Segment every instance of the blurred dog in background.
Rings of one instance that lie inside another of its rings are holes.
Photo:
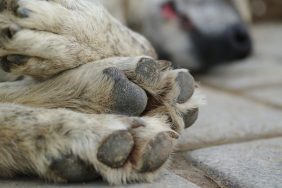
[[[250,21],[250,17],[245,0],[208,0],[100,0],[110,12],[113,15],[123,23],[132,29],[142,34],[149,39],[158,52],[160,59],[167,59],[173,62],[175,68],[187,68],[194,72],[206,71],[218,64],[231,62],[237,60],[247,57],[251,53],[252,45],[251,38],[244,21]],[[21,77],[8,74],[0,70],[0,81],[10,81],[19,79]]]
[[[172,61],[175,67],[187,68],[194,72],[201,72],[206,71],[218,64],[226,63],[242,59],[250,55],[252,50],[252,44],[250,35],[244,21],[250,21],[250,14],[249,9],[245,0],[156,0],[101,0],[106,8],[117,18],[132,29],[143,34],[153,45],[157,49],[160,59],[168,59]]]

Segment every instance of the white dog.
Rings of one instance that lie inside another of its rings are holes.
[[[172,61],[175,67],[187,68],[195,72],[205,71],[221,63],[226,63],[241,59],[249,56],[252,50],[251,38],[246,26],[239,13],[238,9],[245,20],[250,20],[247,3],[240,0],[147,0],[101,0],[104,5],[120,20],[134,30],[141,33],[146,36],[156,49],[161,59],[167,59]]]
[[[156,60],[156,55],[154,50],[145,38],[125,27],[108,13],[98,1],[78,0],[0,0],[0,49],[1,65],[5,71],[20,75],[27,75],[31,78],[15,82],[5,82],[0,84],[0,177],[12,177],[17,174],[33,174],[54,182],[79,182],[93,180],[101,176],[111,184],[118,184],[136,181],[152,181],[166,165],[170,155],[173,151],[176,140],[183,129],[192,125],[197,118],[198,108],[202,102],[202,98],[194,88],[195,84],[192,77],[186,69],[171,70],[169,62]]]

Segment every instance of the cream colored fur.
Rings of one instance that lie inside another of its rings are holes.
[[[155,173],[146,173],[141,175],[136,172],[135,167],[132,163],[128,163],[121,169],[111,169],[97,160],[96,154],[100,143],[109,135],[115,131],[120,130],[131,130],[138,140],[136,144],[143,148],[151,138],[158,133],[164,131],[171,131],[165,120],[158,117],[149,117],[139,118],[146,123],[146,128],[134,128],[129,124],[137,118],[124,117],[113,115],[90,115],[77,113],[66,110],[49,110],[38,108],[32,108],[14,105],[2,104],[0,114],[1,129],[0,133],[1,137],[0,158],[0,176],[9,177],[13,176],[15,172],[22,172],[36,174],[48,180],[59,182],[64,182],[65,180],[54,174],[49,169],[51,161],[48,157],[52,156],[53,158],[60,157],[62,153],[71,153],[76,155],[95,166],[95,169],[102,174],[107,181],[114,184],[119,184],[134,181],[151,181]]]
[[[18,27],[17,32],[12,38],[0,37],[0,56],[19,54],[31,57],[24,65],[14,65],[10,67],[12,73],[34,77],[17,82],[0,83],[0,177],[12,177],[18,173],[37,175],[45,179],[56,182],[66,182],[67,180],[54,172],[50,167],[53,160],[68,155],[73,155],[86,162],[107,181],[112,184],[119,184],[137,181],[152,181],[166,165],[166,162],[158,170],[140,173],[138,170],[143,162],[141,159],[146,147],[155,136],[165,131],[174,139],[185,127],[181,114],[198,107],[203,101],[197,92],[184,104],[175,104],[175,98],[180,94],[180,89],[175,80],[179,72],[187,73],[187,70],[170,70],[163,62],[154,60],[156,56],[154,50],[145,38],[125,27],[108,13],[97,1],[55,0],[51,1],[23,0],[18,0],[18,7],[32,10],[27,18],[20,18],[10,11],[16,1],[3,1],[7,7],[0,15],[0,29]],[[109,67],[115,67],[122,71],[130,81],[143,89],[158,102],[154,109],[150,109],[140,117],[133,117],[118,115],[110,115],[113,102],[113,93],[114,81],[102,72]],[[131,159],[126,162],[122,168],[111,168],[97,160],[97,151],[105,139],[118,130],[126,130],[132,135],[134,142]],[[148,82],[135,72],[138,63],[145,59],[155,61],[162,66],[159,78],[154,82]],[[160,96],[162,92],[167,94]],[[171,141],[175,143],[175,139]]]

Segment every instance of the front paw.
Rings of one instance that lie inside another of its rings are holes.
[[[168,116],[173,130],[180,132],[185,128],[190,127],[197,120],[199,107],[204,103],[204,97],[199,94],[195,80],[188,70],[184,69],[178,69],[174,70],[170,67],[170,63],[166,61],[160,61],[145,57],[140,57],[136,58],[126,58],[119,60],[116,64],[116,66],[121,68],[132,82],[134,82],[146,91],[148,95],[148,102],[145,110],[142,115],[147,116],[153,116],[159,114]]]
[[[115,67],[124,72],[124,73],[129,80],[137,85],[145,91],[148,97],[148,101],[146,107],[141,116],[147,116],[164,115],[168,117],[172,129],[180,133],[183,129],[191,126],[196,120],[198,116],[198,111],[200,106],[205,103],[205,98],[199,92],[195,80],[188,70],[184,69],[180,69],[172,70],[170,62],[157,60],[147,57],[125,57],[123,58],[111,58],[103,60],[96,64],[96,66]]]

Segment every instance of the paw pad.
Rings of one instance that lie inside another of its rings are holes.
[[[180,93],[177,99],[177,102],[180,104],[187,102],[188,99],[193,95],[194,91],[194,87],[195,87],[194,83],[194,79],[191,74],[190,74],[186,72],[180,72],[177,77],[176,80],[176,81],[178,84],[180,89]]]
[[[5,1],[4,0],[0,0],[0,12],[4,11],[6,7],[7,6]]]
[[[132,135],[127,131],[117,131],[109,136],[102,144],[99,148],[98,150],[97,157],[99,161],[108,166],[114,168],[119,168],[123,166],[130,154],[132,150],[134,143]]]
[[[16,24],[11,24],[9,27],[2,29],[1,34],[9,39],[12,39],[15,34],[21,30],[21,27]]]
[[[29,17],[29,16],[32,11],[26,8],[22,7],[18,8],[16,11],[16,15],[22,18],[25,18]]]
[[[132,116],[138,116],[145,110],[147,103],[147,96],[144,90],[132,82],[127,79],[123,72],[116,68],[112,67],[113,68],[108,68],[104,70],[104,73],[114,80],[114,86],[112,92],[112,96],[114,103],[112,107],[114,113]]]
[[[149,84],[156,83],[154,82],[158,81],[160,74],[160,70],[156,61],[152,59],[148,58],[142,58],[139,63],[138,63],[135,71],[137,75],[138,79],[140,79],[148,83]]]
[[[69,182],[82,182],[94,180],[100,177],[100,175],[96,172],[94,168],[87,164],[83,161],[76,157],[69,155],[70,156],[66,156],[59,159],[53,160],[53,161],[50,166],[50,170],[58,176],[65,180]]]
[[[198,117],[199,111],[199,110],[200,109],[197,108],[189,110],[186,114],[183,115],[183,119],[185,124],[185,128],[188,128],[193,125],[196,121]]]
[[[164,133],[160,133],[152,140],[150,142],[147,146],[144,153],[142,157],[143,164],[142,164],[140,169],[138,170],[141,172],[150,172],[154,171],[158,169],[166,162],[170,155],[173,149],[173,138],[170,137],[168,133],[162,132]]]
[[[17,66],[25,64],[29,59],[27,56],[17,55],[8,55],[10,56],[6,56],[1,59],[0,64],[3,70],[7,72],[10,72],[12,67],[15,65],[17,65]]]

